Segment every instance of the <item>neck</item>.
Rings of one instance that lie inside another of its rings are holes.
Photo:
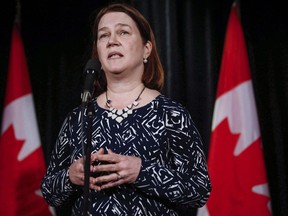
[[[109,71],[105,72],[107,83],[107,89],[108,93],[115,94],[122,94],[127,92],[130,93],[137,90],[139,87],[140,89],[144,86],[142,82],[142,78],[144,71],[143,65],[141,65],[141,67],[130,69],[123,70],[123,71],[118,73]]]
[[[132,83],[134,82],[125,84],[122,83],[121,85],[117,83],[114,85],[108,85],[106,95],[106,106],[111,107],[111,106],[117,109],[121,109],[131,104],[136,100],[138,101],[139,99],[138,97],[142,94],[145,87],[143,83],[141,82],[136,83],[138,82]]]
[[[122,95],[129,94],[130,95],[134,93],[132,92],[136,92],[136,93],[144,87],[144,84],[141,82],[133,82],[129,81],[131,82],[126,82],[122,83],[118,82],[112,83],[108,83],[107,87],[107,91],[109,95],[113,96],[117,96],[117,97]]]

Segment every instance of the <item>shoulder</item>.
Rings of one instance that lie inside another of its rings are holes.
[[[185,136],[187,135],[193,137],[191,136],[196,136],[200,137],[199,131],[198,130],[187,108],[179,102],[168,97],[163,95],[159,95],[157,99],[159,102],[159,108],[160,106],[163,113],[163,118],[166,129],[168,129],[171,133],[175,133],[179,138],[180,134],[181,134]]]
[[[68,112],[66,116],[66,120],[65,121],[69,124],[79,124],[81,120],[82,116],[81,116],[83,113],[83,118],[85,119],[87,115],[87,107],[83,106],[81,105],[83,104],[79,104],[79,105],[73,108]],[[98,107],[96,102],[97,98],[92,98],[91,102],[93,107],[95,108]]]
[[[186,107],[179,102],[171,98],[161,94],[156,98],[155,102],[157,105],[159,111],[162,112],[164,119],[165,117],[165,122],[169,124],[186,124],[191,125],[189,124],[194,124],[190,114]]]
[[[81,107],[79,106],[77,107],[76,107],[71,110],[67,114],[62,124],[62,129],[60,130],[64,130],[66,127],[67,129],[70,128],[71,130],[71,126],[79,125],[80,122],[79,122],[81,114]]]
[[[176,111],[182,113],[186,115],[187,113],[189,116],[189,112],[186,107],[179,102],[173,99],[162,94],[157,97],[159,104],[164,110],[169,111]]]

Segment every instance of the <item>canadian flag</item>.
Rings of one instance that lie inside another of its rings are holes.
[[[237,14],[237,9],[235,4],[232,5],[228,23],[221,65],[219,81],[212,123],[212,131],[208,157],[208,165],[212,186],[212,190],[211,195],[205,206],[198,210],[198,216],[226,216],[230,215],[237,216],[264,216],[271,215],[270,199],[262,149],[261,139],[254,96],[247,51],[241,24]]]
[[[1,131],[0,144],[0,151],[1,155],[0,160],[0,215],[7,216],[49,216],[53,214],[45,200],[41,197],[40,186],[41,181],[46,169],[38,130],[33,100],[26,62],[24,50],[20,34],[16,23],[12,33],[9,68],[8,75]]]

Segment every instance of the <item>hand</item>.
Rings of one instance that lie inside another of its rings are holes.
[[[69,168],[69,177],[71,182],[76,185],[84,185],[84,164],[83,166],[84,161],[83,158],[80,158],[72,163]]]
[[[84,160],[85,159],[81,158],[72,163],[69,168],[69,177],[71,182],[76,185],[84,185]],[[104,150],[102,147],[99,151],[93,155],[104,154]],[[90,170],[92,173],[92,170],[93,166],[90,166]],[[93,179],[94,178],[90,178],[90,183]]]
[[[105,162],[106,164],[94,166],[92,169],[92,172],[105,172],[110,174],[101,176],[94,178],[90,182],[90,188],[98,191],[109,188],[113,187],[118,186],[125,183],[131,183],[135,182],[139,174],[141,166],[141,158],[133,156],[122,155],[114,153],[110,150],[108,150],[108,154],[91,154],[91,162],[96,161]]]

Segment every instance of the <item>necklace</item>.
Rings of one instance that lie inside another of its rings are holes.
[[[138,99],[139,101],[140,97],[144,91],[146,87],[144,86],[137,98],[131,104],[127,106],[122,109],[119,109],[119,110],[115,108],[111,105],[112,102],[109,98],[108,100],[107,90],[106,93],[106,105],[109,109],[108,110],[108,117],[109,117],[116,120],[119,123],[121,123],[124,119],[128,117],[129,114],[132,114],[133,107],[137,107],[139,104]]]

